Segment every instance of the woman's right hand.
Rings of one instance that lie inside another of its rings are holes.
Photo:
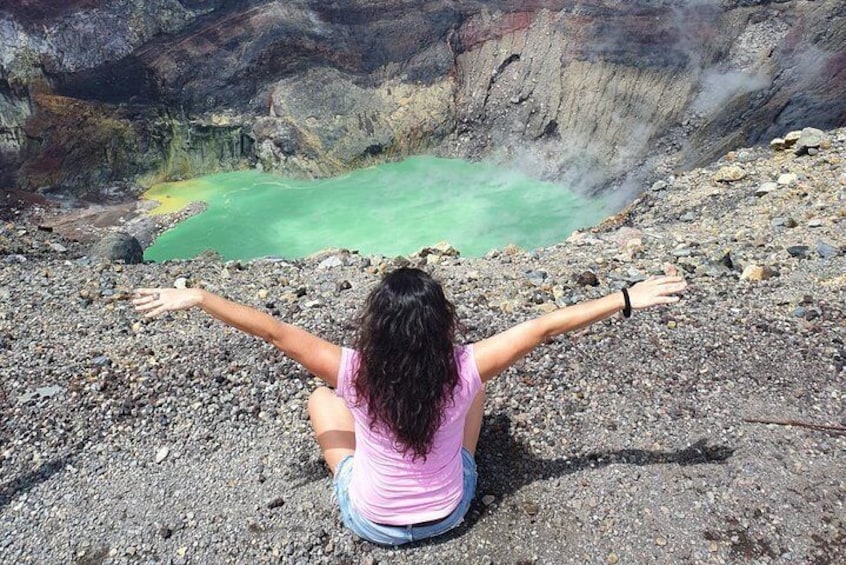
[[[678,302],[680,298],[674,295],[682,291],[686,288],[687,284],[681,276],[657,276],[638,283],[628,289],[628,292],[632,309],[641,309],[660,304],[670,304]]]
[[[136,311],[144,312],[145,318],[151,318],[166,312],[188,309],[199,304],[202,299],[202,290],[192,288],[181,289],[169,288],[142,288],[134,290],[136,297],[133,301]]]

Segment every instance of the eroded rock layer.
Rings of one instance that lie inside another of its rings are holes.
[[[126,0],[0,1],[0,186],[39,190],[60,188],[89,195],[116,181],[177,178],[253,164],[288,174],[326,175],[371,161],[427,150],[473,158],[491,155],[590,191],[613,186],[623,192],[640,190],[648,177],[707,162],[733,147],[758,143],[797,126],[835,127],[846,122],[846,8],[839,2],[722,2],[596,1],[514,2],[380,1],[326,2]]]

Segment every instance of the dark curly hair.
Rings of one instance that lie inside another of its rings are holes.
[[[370,418],[370,427],[383,426],[396,438],[396,448],[404,454],[411,452],[414,459],[425,458],[431,450],[434,437],[442,422],[444,409],[447,403],[454,401],[454,391],[459,379],[454,354],[454,344],[457,322],[454,306],[446,297],[440,284],[420,269],[402,268],[387,275],[368,297],[358,321],[359,332],[356,347],[362,356],[355,382],[357,401],[367,405]]]

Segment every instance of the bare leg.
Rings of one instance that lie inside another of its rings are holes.
[[[343,400],[327,387],[319,387],[310,395],[308,403],[308,411],[312,426],[326,462],[333,474],[339,462],[348,455],[354,454],[356,442],[355,443],[354,422],[353,417]]]
[[[474,456],[480,433],[484,411],[485,392],[484,387],[478,392],[471,405],[466,418],[464,430],[463,445]]]

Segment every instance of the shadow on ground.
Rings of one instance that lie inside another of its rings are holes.
[[[649,465],[676,464],[682,466],[722,463],[734,454],[735,448],[723,445],[709,445],[707,439],[703,438],[686,448],[673,451],[632,449],[623,449],[611,451],[598,451],[572,457],[552,459],[542,459],[531,453],[527,447],[515,440],[511,430],[511,420],[507,415],[500,413],[485,421],[480,438],[477,459],[479,479],[476,497],[462,525],[446,535],[430,540],[423,540],[408,547],[442,543],[462,536],[479,521],[486,511],[481,499],[481,493],[494,495],[499,500],[536,481],[561,477],[588,469],[594,469],[616,464],[643,466]]]
[[[78,450],[74,449],[68,454],[57,457],[42,465],[37,469],[20,475],[4,484],[0,484],[0,509],[4,508],[17,496],[28,492],[38,485],[48,480],[53,476],[61,471],[76,459]]]

